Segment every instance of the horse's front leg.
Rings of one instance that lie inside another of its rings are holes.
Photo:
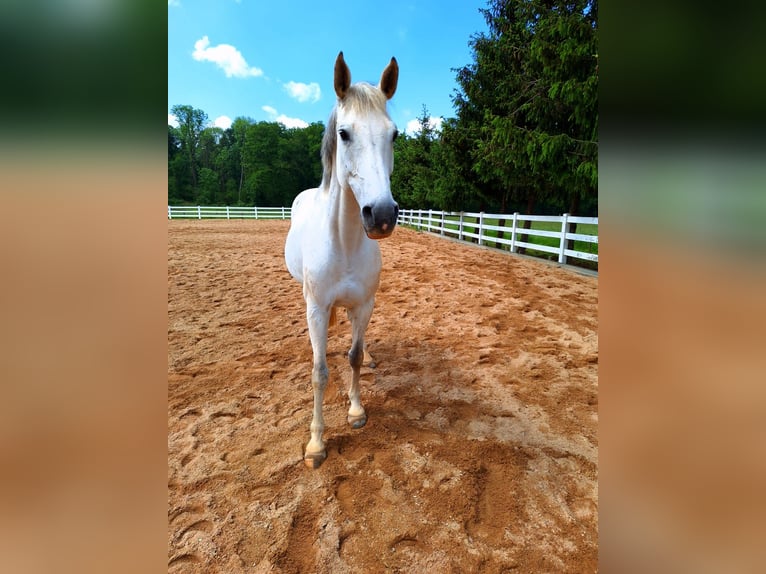
[[[311,437],[304,454],[304,461],[307,466],[314,469],[318,468],[326,458],[326,451],[322,436],[324,428],[323,409],[323,399],[328,380],[328,370],[326,360],[327,339],[330,310],[308,303],[307,308],[307,315],[309,331],[313,353],[312,385],[314,402],[312,421],[310,427]]]
[[[348,312],[352,325],[352,346],[349,352],[349,362],[352,368],[352,381],[348,393],[350,404],[347,421],[355,429],[362,428],[367,422],[366,413],[361,403],[360,372],[366,353],[364,346],[364,336],[373,311],[374,299]]]

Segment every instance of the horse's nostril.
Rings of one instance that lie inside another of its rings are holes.
[[[365,206],[362,210],[362,214],[365,219],[372,219],[372,208],[369,206]]]

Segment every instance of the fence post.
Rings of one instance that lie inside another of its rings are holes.
[[[202,220],[201,219],[201,207],[199,206],[197,206],[198,215],[198,219]]]
[[[284,220],[286,219],[285,214],[285,208],[283,205],[281,209],[282,213],[282,219]]]
[[[226,209],[226,215],[228,221],[230,218],[230,214],[229,207],[227,204]]]
[[[562,217],[562,223],[560,241],[560,248],[559,252],[558,263],[562,264],[566,263],[566,257],[565,252],[567,241],[566,242],[567,225],[568,213],[564,213]]]
[[[481,245],[483,244],[483,220],[484,212],[480,212],[479,217],[478,236],[479,234],[478,240],[478,244]]]
[[[418,230],[421,231],[422,231],[422,214],[423,210],[419,209],[418,212]]]
[[[172,211],[171,206],[168,206],[168,219],[172,219]]]
[[[441,226],[440,233],[443,237],[445,235],[446,213],[447,212],[441,211]]]
[[[517,224],[518,218],[518,212],[514,212],[513,217],[512,229],[511,240],[511,244],[510,249],[512,253],[516,253],[517,249],[516,242]]]
[[[462,211],[460,212],[459,225],[459,231],[458,236],[460,241],[464,240],[463,239],[463,232],[464,212]]]

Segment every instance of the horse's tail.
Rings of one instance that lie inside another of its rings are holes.
[[[336,312],[337,308],[333,306],[331,309],[329,320],[329,327],[331,328],[336,326],[337,324],[337,314]]]

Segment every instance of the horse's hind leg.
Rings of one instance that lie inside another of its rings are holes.
[[[315,469],[319,467],[326,458],[326,452],[322,437],[324,428],[323,409],[323,399],[328,380],[328,370],[326,362],[326,355],[329,315],[329,309],[322,309],[315,305],[307,304],[307,315],[309,330],[313,353],[312,385],[314,400],[313,415],[310,427],[311,437],[305,451],[304,461],[307,466]]]
[[[364,335],[372,313],[374,300],[348,312],[352,325],[352,346],[349,352],[349,362],[352,368],[352,381],[348,393],[351,404],[348,413],[348,422],[354,428],[361,428],[366,424],[367,418],[360,397],[361,392],[360,385],[360,369],[363,363],[365,354],[364,343]]]

